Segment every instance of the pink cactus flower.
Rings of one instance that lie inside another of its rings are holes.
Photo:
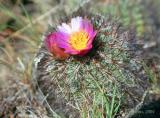
[[[57,31],[53,32],[46,37],[45,42],[46,46],[50,52],[54,54],[54,55],[58,55],[63,57],[68,57],[68,55],[76,55],[83,56],[89,52],[92,48],[92,43],[96,35],[96,31],[93,29],[93,25],[91,23],[88,19],[82,19],[84,18],[77,16],[79,17],[72,18],[70,23],[69,24],[63,23],[59,26],[57,27]],[[55,51],[55,47],[59,50],[60,51]],[[55,54],[58,53],[60,54]]]

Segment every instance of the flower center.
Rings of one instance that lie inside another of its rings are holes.
[[[87,46],[88,38],[88,34],[84,31],[78,31],[80,32],[75,32],[71,34],[70,39],[70,43],[73,48],[77,50],[81,50],[86,48]]]

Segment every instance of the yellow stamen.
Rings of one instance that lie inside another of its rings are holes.
[[[88,34],[84,31],[78,31],[80,32],[75,32],[71,34],[70,39],[70,43],[73,48],[77,50],[81,50],[86,48],[88,40]]]

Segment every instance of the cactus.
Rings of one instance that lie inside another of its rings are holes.
[[[134,42],[135,40],[132,33],[123,29],[115,20],[99,15],[90,14],[80,9],[71,16],[64,20],[69,19],[74,16],[81,16],[86,17],[91,20],[92,24],[94,24],[94,29],[98,31],[98,32],[94,41],[92,50],[84,57],[72,56],[64,61],[55,59],[46,49],[43,43],[34,61],[33,78],[35,84],[39,89],[42,95],[47,97],[46,104],[49,109],[54,117],[68,117],[75,118],[80,117],[84,118],[89,117],[103,117],[112,118],[118,115],[121,116],[120,111],[120,106],[127,105],[124,112],[125,116],[129,110],[137,105],[141,100],[146,89],[147,81],[142,74],[137,73],[141,68],[137,61],[134,57]],[[49,31],[54,31],[53,28]],[[140,79],[144,79],[143,81]]]

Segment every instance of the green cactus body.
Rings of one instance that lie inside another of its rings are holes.
[[[86,17],[91,20],[94,25],[95,30],[98,32],[96,37],[93,43],[93,47],[91,51],[85,56],[81,57],[76,56],[72,56],[68,59],[62,61],[54,59],[46,50],[43,45],[35,60],[37,61],[39,59],[38,63],[34,64],[40,69],[37,69],[39,74],[35,77],[37,81],[38,85],[44,94],[44,95],[48,95],[48,99],[49,103],[56,113],[64,117],[71,117],[75,118],[80,117],[84,118],[88,117],[90,118],[95,117],[100,118],[104,117],[111,118],[115,117],[119,112],[119,108],[121,104],[125,104],[126,101],[124,99],[128,94],[123,91],[128,91],[130,94],[130,90],[127,88],[132,88],[134,90],[131,93],[135,94],[137,101],[133,100],[136,104],[132,104],[132,100],[126,102],[130,102],[130,107],[136,106],[138,100],[142,97],[142,93],[144,92],[145,88],[142,87],[141,91],[138,95],[134,88],[139,87],[138,78],[133,72],[133,67],[130,71],[131,66],[135,66],[135,68],[140,68],[135,60],[131,55],[133,51],[132,44],[133,38],[128,31],[123,30],[117,23],[98,15],[90,15]]]

